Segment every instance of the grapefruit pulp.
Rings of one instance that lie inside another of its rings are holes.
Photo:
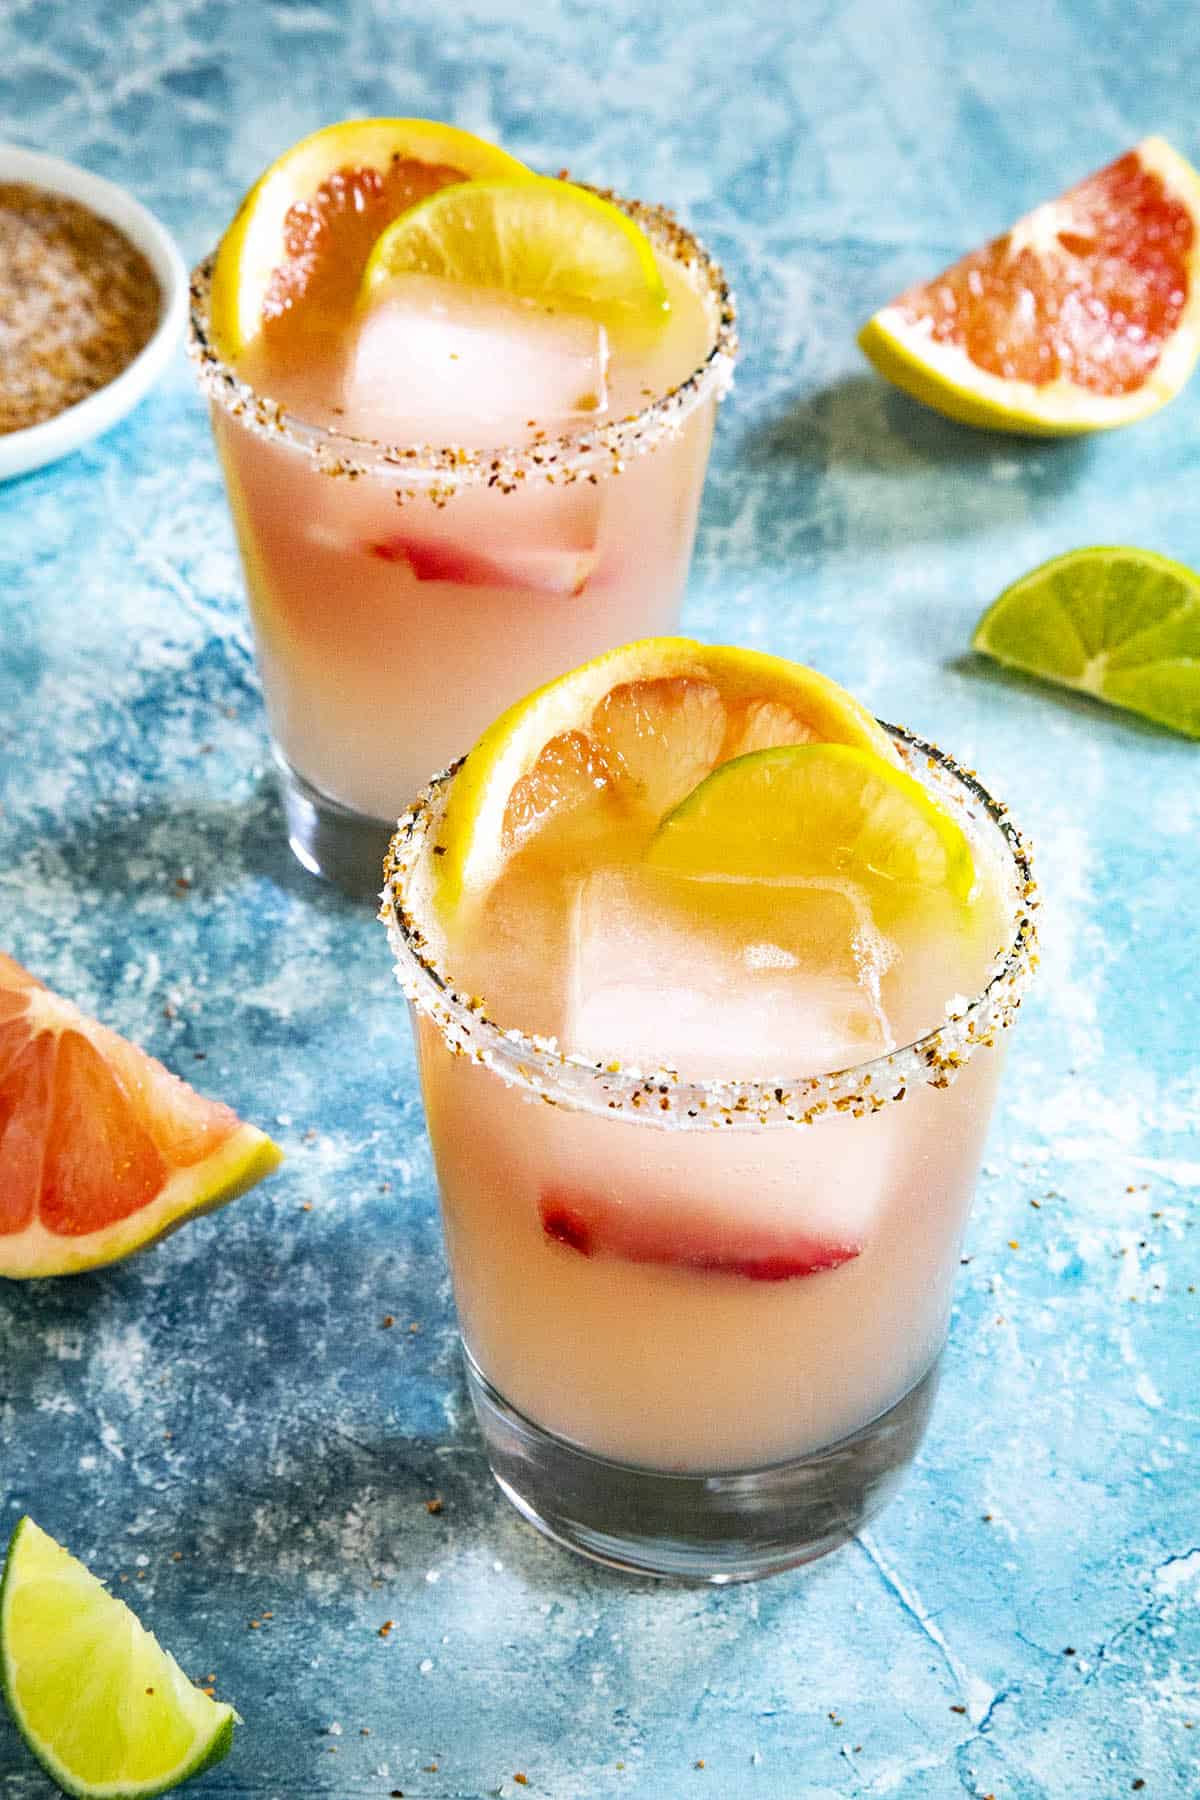
[[[1033,435],[1069,435],[1126,424],[1157,409],[1178,394],[1193,369],[1200,340],[1200,175],[1162,139],[1151,137],[1056,199],[1035,209],[999,238],[970,253],[931,281],[914,285],[875,315],[859,336],[860,348],[887,378],[936,410],[967,424]]]
[[[0,1277],[18,1278],[73,1273],[118,1260],[166,1233],[189,1217],[230,1200],[253,1185],[279,1163],[282,1154],[270,1139],[221,1103],[204,1098],[143,1051],[45,987],[10,957],[0,952]]]

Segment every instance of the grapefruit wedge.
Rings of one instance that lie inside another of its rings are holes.
[[[1155,411],[1178,394],[1190,375],[1200,348],[1200,175],[1163,139],[1152,136],[1103,169],[1021,219],[1009,232],[969,254],[931,281],[913,286],[875,314],[858,337],[861,349],[886,378],[939,412],[969,425],[1029,435],[1072,435],[1124,425]]]
[[[74,1273],[116,1261],[157,1239],[195,1214],[212,1209],[247,1190],[279,1163],[282,1154],[272,1141],[221,1103],[204,1098],[143,1051],[45,987],[12,959],[0,952],[0,1277],[23,1278]]]

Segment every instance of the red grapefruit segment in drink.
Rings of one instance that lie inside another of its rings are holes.
[[[277,1165],[282,1154],[268,1138],[221,1103],[204,1098],[142,1050],[46,988],[12,959],[0,952],[0,1276],[15,1278],[70,1273],[110,1263],[153,1241],[191,1216],[233,1199]]]
[[[771,1223],[709,1216],[682,1201],[673,1204],[657,1198],[652,1206],[607,1194],[546,1187],[540,1198],[540,1216],[545,1237],[584,1257],[613,1257],[627,1262],[674,1267],[698,1273],[777,1283],[826,1272],[858,1257],[864,1246],[856,1235],[847,1231],[819,1232],[788,1220]]]
[[[1175,396],[1192,372],[1200,342],[1200,175],[1162,139],[1150,137],[1116,161],[1021,219],[1009,232],[969,254],[929,282],[915,285],[877,313],[860,334],[859,345],[886,377],[930,406],[963,423],[1020,433],[1066,435],[1123,425],[1152,412]]]

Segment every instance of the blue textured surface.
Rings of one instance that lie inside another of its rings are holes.
[[[676,204],[723,257],[743,303],[745,363],[719,431],[685,620],[696,632],[803,656],[977,767],[1035,839],[1045,891],[1043,976],[1021,1019],[978,1199],[935,1426],[905,1493],[868,1536],[809,1572],[730,1592],[662,1591],[585,1568],[523,1527],[490,1485],[466,1406],[406,1022],[377,924],[300,874],[283,848],[235,556],[206,422],[183,360],[131,420],[85,452],[0,491],[0,941],[35,971],[280,1137],[289,1161],[267,1186],[124,1268],[0,1293],[0,1528],[27,1509],[132,1599],[192,1674],[211,1672],[247,1719],[229,1762],[196,1783],[196,1796],[466,1799],[527,1791],[555,1800],[872,1796],[1073,1800],[1196,1795],[1199,1727],[1195,1189],[1200,1175],[1196,1030],[1197,746],[982,667],[965,653],[976,615],[999,588],[1048,554],[1092,541],[1139,542],[1200,566],[1200,386],[1150,422],[1095,442],[1042,446],[969,434],[885,390],[855,353],[853,330],[883,299],[1154,129],[1196,157],[1200,40],[1167,0],[1015,0],[1006,8],[911,0],[727,7],[557,4],[241,4],[241,0],[11,0],[0,12],[0,112],[9,134],[131,185],[198,256],[258,168],[298,135],[348,111],[439,114],[502,140],[524,159]],[[0,1722],[0,1793],[39,1800],[49,1786]]]

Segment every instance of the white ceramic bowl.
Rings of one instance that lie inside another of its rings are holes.
[[[182,258],[165,228],[129,192],[83,168],[54,156],[0,143],[0,182],[24,182],[72,198],[118,227],[147,258],[162,288],[163,310],[157,330],[135,359],[110,383],[54,417],[29,428],[0,435],[0,480],[31,471],[72,451],[118,422],[137,404],[162,371],[182,337],[187,311],[188,277]]]

